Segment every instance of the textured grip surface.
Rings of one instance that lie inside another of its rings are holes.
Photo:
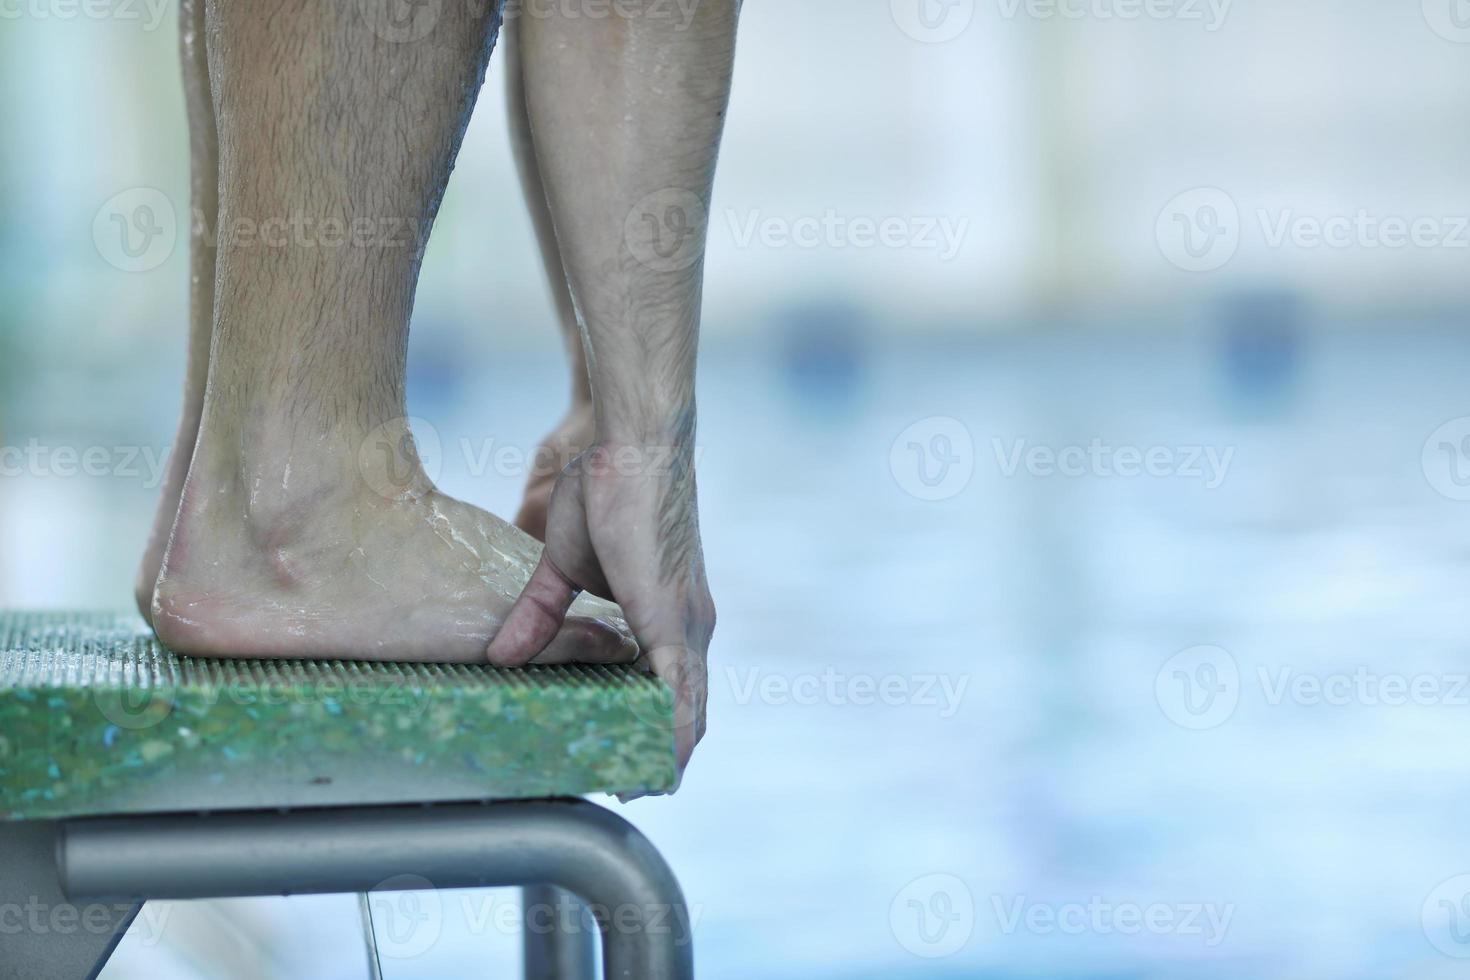
[[[100,613],[0,613],[0,816],[16,819],[147,812],[529,798],[669,789],[674,779],[672,696],[660,682],[630,667],[550,667],[507,670],[486,666],[183,658],[164,649],[137,616]]]

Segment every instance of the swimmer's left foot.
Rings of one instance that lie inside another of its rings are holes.
[[[323,432],[302,440],[299,428],[259,438],[205,422],[153,598],[153,625],[163,643],[177,653],[204,656],[460,662],[485,662],[485,651],[540,558],[541,546],[505,520],[434,490],[414,459],[397,451],[408,443],[406,432]],[[631,662],[639,651],[617,605],[584,594],[573,602],[569,617],[538,663]]]

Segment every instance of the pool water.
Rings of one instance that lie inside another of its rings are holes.
[[[1393,324],[1326,331],[1303,326],[1263,335],[1208,325],[1167,330],[1058,330],[908,346],[849,334],[713,348],[702,359],[700,469],[704,544],[721,619],[712,655],[710,731],[678,796],[620,807],[669,857],[693,906],[699,971],[706,978],[1065,977],[1439,978],[1470,972],[1470,965],[1470,707],[1470,487],[1470,347],[1462,330]],[[553,359],[520,357],[464,378],[431,350],[417,354],[410,406],[437,438],[444,488],[502,512],[512,509],[523,474],[477,449],[528,448],[553,419],[565,384]],[[178,915],[157,944],[131,939],[106,976],[232,976],[219,944],[260,958],[259,976],[363,976],[353,899],[334,897],[223,903]],[[435,895],[435,936],[384,960],[388,978],[515,975],[514,930],[493,921],[510,892]]]

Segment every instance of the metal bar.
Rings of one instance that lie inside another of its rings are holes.
[[[372,914],[371,904],[367,892],[358,892],[359,908],[366,951],[369,980],[383,980],[381,966]]]
[[[57,826],[50,822],[0,823],[0,980],[95,980],[141,907],[141,901],[99,902],[74,902],[63,895],[57,873]]]
[[[596,953],[594,939],[597,926],[587,909],[575,896],[563,889],[548,885],[535,885],[522,888],[522,924],[525,980],[596,980]]]
[[[61,886],[68,896],[118,896],[130,899],[364,892],[394,887],[394,876],[422,876],[435,888],[552,884],[571,891],[587,903],[601,933],[604,973],[607,980],[687,980],[692,977],[692,924],[680,889],[668,865],[642,834],[612,812],[578,799],[470,805],[80,819],[61,824],[59,852]]]

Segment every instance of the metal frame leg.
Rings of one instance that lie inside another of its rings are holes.
[[[423,876],[436,888],[555,885],[586,901],[601,933],[604,977],[608,980],[691,980],[693,973],[691,922],[682,893],[668,865],[642,834],[612,812],[578,799],[470,805],[82,819],[61,824],[59,854],[62,889],[67,896],[118,896],[132,900],[373,891],[399,875]]]
[[[588,910],[575,896],[563,889],[548,885],[526,886],[522,891],[524,971],[524,980],[596,980],[596,953],[594,935],[598,926]]]
[[[50,822],[0,823],[0,980],[94,980],[140,909],[141,901],[74,904],[63,895],[58,876],[57,826]]]

